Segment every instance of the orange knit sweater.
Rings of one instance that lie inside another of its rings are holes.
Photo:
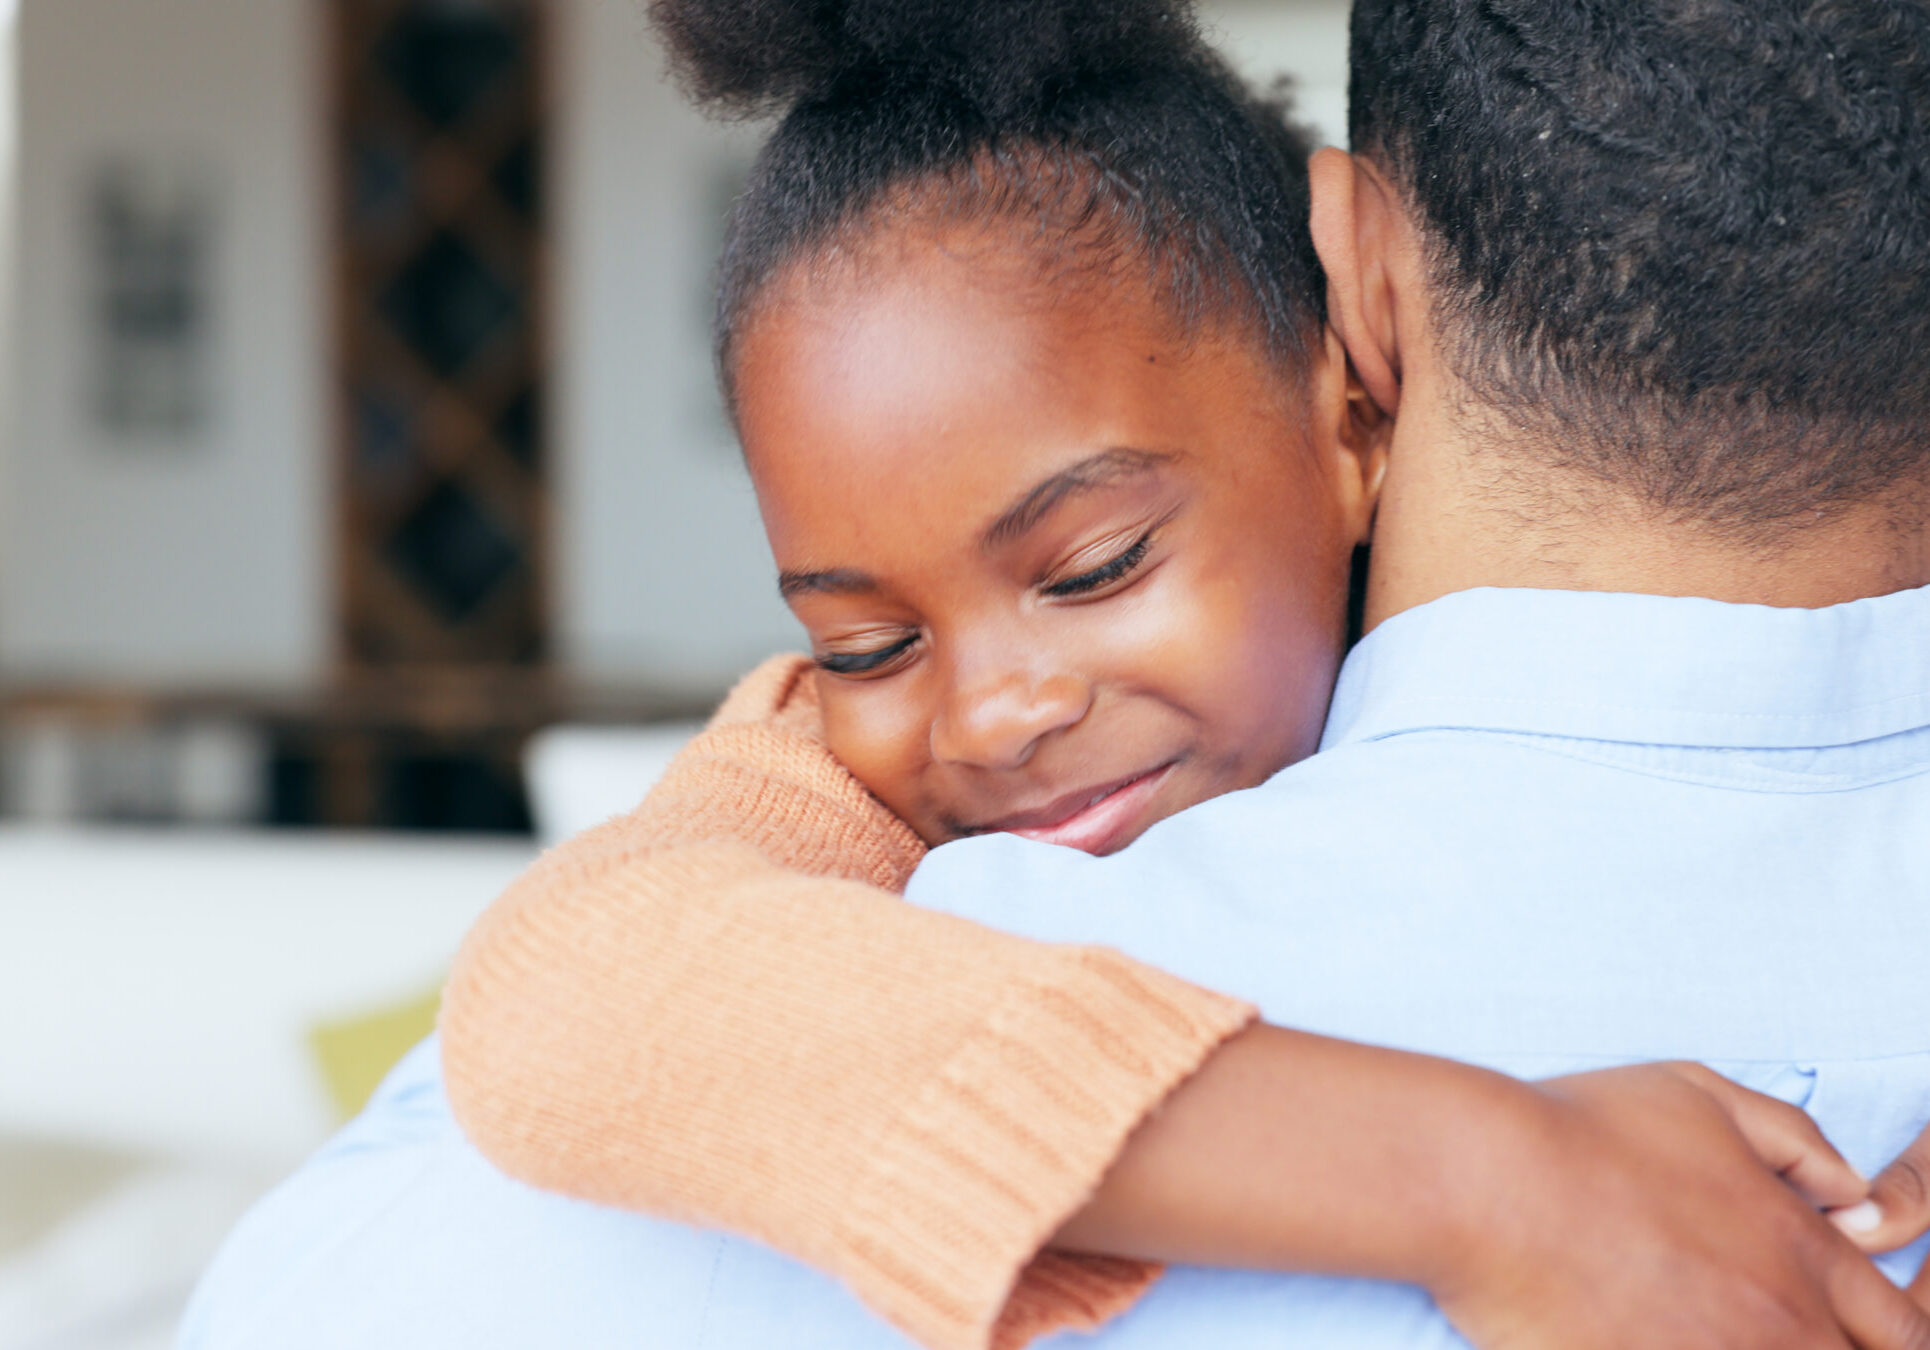
[[[924,848],[824,747],[808,660],[773,659],[745,679],[640,807],[549,852],[492,907],[466,941],[443,997],[442,1030],[446,1085],[456,1116],[480,1149],[512,1176],[595,1201],[744,1233],[840,1277],[875,1310],[933,1350],[1006,1350],[1053,1330],[1095,1325],[1128,1306],[1158,1273],[1142,1263],[1041,1251],[1044,1241],[1085,1201],[1135,1126],[1223,1040],[1253,1019],[1252,1009],[1102,949],[1037,944],[901,903],[899,893]]]

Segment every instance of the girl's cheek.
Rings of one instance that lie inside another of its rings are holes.
[[[1273,603],[1249,606],[1220,633],[1228,656],[1223,677],[1224,711],[1241,730],[1256,758],[1252,774],[1261,779],[1316,749],[1340,658],[1339,627],[1330,611],[1343,602],[1328,595],[1320,577],[1299,575],[1284,590],[1277,579],[1267,589],[1261,579],[1249,578],[1247,597],[1270,595]]]
[[[921,721],[919,710],[897,692],[883,685],[854,684],[821,674],[817,676],[828,749],[863,785],[909,823],[919,825],[914,804],[920,799],[918,773],[928,758],[923,749],[929,744],[929,721]]]

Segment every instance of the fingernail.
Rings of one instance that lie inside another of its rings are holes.
[[[1865,1201],[1856,1205],[1830,1212],[1830,1220],[1844,1233],[1852,1235],[1864,1235],[1875,1232],[1883,1224],[1883,1214],[1879,1206],[1873,1201]]]

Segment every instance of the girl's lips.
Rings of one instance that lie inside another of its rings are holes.
[[[1123,843],[1137,823],[1141,821],[1154,795],[1174,766],[1170,763],[1116,785],[1075,795],[1076,804],[1057,817],[1041,823],[1002,825],[993,828],[1029,839],[1100,854]]]

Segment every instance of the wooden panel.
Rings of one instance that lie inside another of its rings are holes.
[[[339,655],[350,679],[412,667],[540,666],[547,657],[544,387],[545,326],[544,19],[537,0],[330,0],[335,102],[338,513]]]

